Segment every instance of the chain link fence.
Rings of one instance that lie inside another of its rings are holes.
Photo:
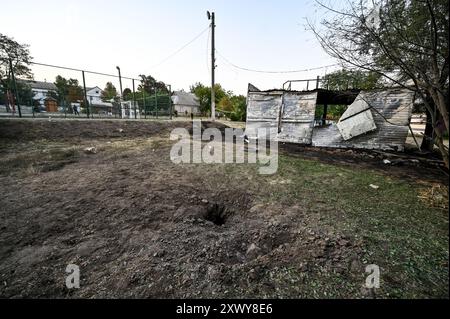
[[[154,87],[147,77],[139,79],[119,75],[121,70],[117,66],[118,75],[108,74],[97,72],[45,64],[32,63],[33,73],[33,79],[27,79],[15,78],[13,73],[9,79],[11,84],[9,89],[0,88],[0,117],[46,118],[50,117],[59,118],[94,118],[143,119],[162,118],[171,119],[173,114],[173,107],[171,97],[171,86],[163,83],[154,81]]]

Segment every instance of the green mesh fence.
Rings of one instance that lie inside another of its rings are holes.
[[[141,110],[143,110],[144,115],[149,116],[169,116],[171,111],[171,100],[169,95],[157,95],[149,97],[143,98],[138,100],[138,103]]]

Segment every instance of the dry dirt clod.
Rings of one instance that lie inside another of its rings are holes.
[[[84,152],[88,154],[96,154],[97,152],[97,151],[96,147],[88,147],[84,149]]]
[[[261,251],[261,250],[256,244],[252,243],[248,248],[246,252],[247,257],[251,258],[252,259],[256,258],[260,255]]]

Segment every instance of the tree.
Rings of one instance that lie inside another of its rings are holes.
[[[137,89],[140,91],[144,91],[152,95],[156,93],[169,93],[167,87],[165,83],[161,81],[157,81],[155,78],[150,75],[146,76],[144,75],[140,75],[141,79],[141,82]]]
[[[133,99],[133,94],[131,90],[132,89],[126,88],[123,91],[123,98],[125,101],[129,101]]]
[[[199,101],[200,105],[200,112],[204,115],[208,115],[211,111],[211,87],[204,86],[204,85],[198,82],[190,87],[190,92],[195,94]],[[215,84],[214,88],[215,92],[215,102],[217,106],[221,99],[231,92],[227,92],[222,88],[220,84]]]
[[[81,102],[84,103],[84,94],[83,89],[79,84],[78,80],[70,78],[68,81],[68,90],[67,101],[70,103],[83,101]]]
[[[14,71],[16,77],[32,79],[31,69],[29,68],[32,58],[29,52],[28,45],[24,44],[20,44],[14,40],[14,39],[0,33],[0,77],[2,80],[9,77],[10,71],[10,61],[11,59]]]
[[[246,97],[242,95],[233,95],[230,99],[233,107],[233,111],[230,116],[231,121],[245,121],[246,119]]]
[[[67,79],[59,75],[57,75],[54,83],[57,88],[57,96],[55,97],[58,101],[58,103],[70,103],[79,102],[84,100],[84,96],[83,89],[79,84],[78,80],[73,78]]]
[[[364,89],[363,90],[373,89],[381,86],[380,81],[380,75],[374,72],[370,72],[362,70],[354,70],[342,69],[328,74],[324,76],[322,80],[323,86],[330,90]]]
[[[392,84],[415,92],[424,104],[430,117],[430,124],[433,128],[433,139],[440,151],[447,168],[449,167],[448,149],[443,142],[443,136],[448,135],[449,129],[448,106],[449,72],[449,4],[447,0],[349,0],[347,8],[340,10],[327,6],[320,2],[317,3],[332,16],[323,20],[320,27],[313,26],[309,21],[308,24],[327,53],[341,61],[345,66],[377,73]]]
[[[63,103],[62,102],[67,100],[68,92],[68,80],[59,75],[57,75],[54,83],[57,88],[56,96],[56,100],[57,98],[59,104]]]
[[[107,102],[111,101],[111,100],[115,101],[118,99],[118,95],[117,91],[115,87],[111,82],[107,82],[105,87],[102,92],[101,97],[102,101]]]
[[[0,88],[3,96],[13,96],[13,90],[12,71],[13,71],[16,78],[31,79],[32,75],[29,65],[32,59],[29,52],[28,45],[17,43],[14,39],[0,33]],[[17,91],[19,98],[29,100],[31,89],[29,86],[22,82],[16,80]],[[4,97],[5,104],[9,107],[9,101],[12,99],[7,99]],[[12,70],[11,69],[12,64]]]
[[[220,111],[229,112],[229,113],[233,112],[233,103],[231,102],[231,98],[228,96],[224,96],[219,102],[217,105],[217,110]]]
[[[376,73],[363,70],[350,70],[344,68],[325,75],[322,79],[323,87],[324,87],[330,90],[337,90],[335,91],[356,89],[367,90],[379,88],[383,86],[380,75]],[[347,105],[329,105],[327,108],[327,118],[329,119],[338,120],[347,109]],[[317,105],[315,115],[316,119],[322,119],[324,109],[324,105]]]
[[[31,87],[26,81],[18,80],[16,82],[17,91],[17,95],[21,104],[29,105],[34,104],[32,100],[34,96],[34,94]],[[14,102],[15,102],[15,97],[11,95],[13,91],[7,87],[0,85],[0,104],[3,104],[9,107],[9,101],[8,102],[7,95],[9,91]]]

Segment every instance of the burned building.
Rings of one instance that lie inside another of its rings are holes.
[[[413,92],[403,88],[394,88],[365,91],[360,90],[332,91],[318,88],[308,91],[274,90],[261,91],[249,84],[247,99],[246,135],[252,138],[256,137],[257,128],[269,128],[272,137],[276,136],[277,141],[305,144],[324,147],[377,149],[403,151],[409,128],[414,97]],[[327,123],[326,118],[327,108],[331,105],[347,105],[347,108],[337,122]],[[322,121],[315,118],[317,105],[323,105]]]

